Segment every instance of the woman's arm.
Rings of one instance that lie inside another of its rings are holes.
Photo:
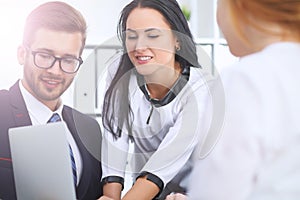
[[[112,198],[115,200],[119,200],[121,197],[121,192],[123,188],[124,184],[125,171],[127,159],[128,149],[129,148],[128,139],[127,135],[123,134],[119,139],[114,139],[111,133],[104,131],[102,143],[102,155],[101,159],[103,180],[102,178],[103,190],[103,194],[108,197]]]
[[[112,198],[114,200],[120,200],[121,198],[122,185],[120,183],[114,182],[110,182],[112,183],[108,183],[103,186],[103,195],[107,197]]]
[[[145,175],[144,177],[137,178],[137,180],[133,186],[126,194],[122,199],[123,200],[151,200],[158,194],[160,190],[157,185],[152,182],[148,180],[147,179]]]

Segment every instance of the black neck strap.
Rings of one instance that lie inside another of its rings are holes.
[[[188,66],[186,67],[184,67],[180,75],[173,86],[163,98],[159,100],[160,99],[155,99],[151,98],[146,86],[146,83],[143,76],[137,73],[137,81],[140,88],[144,94],[148,101],[149,101],[156,107],[160,107],[166,105],[172,101],[179,93],[184,87],[188,81],[190,76],[190,67]]]

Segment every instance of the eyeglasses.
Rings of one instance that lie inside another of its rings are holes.
[[[76,73],[79,69],[80,66],[83,62],[81,57],[77,58],[73,57],[62,57],[60,58],[48,53],[37,51],[33,51],[28,48],[27,49],[31,51],[32,55],[33,55],[34,63],[38,68],[47,69],[53,67],[57,60],[58,62],[59,60],[59,65],[61,70],[66,73],[71,74]]]

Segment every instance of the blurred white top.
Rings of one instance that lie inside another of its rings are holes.
[[[236,64],[224,71],[221,77],[225,90],[226,104],[225,121],[221,138],[210,155],[203,160],[197,160],[195,168],[191,176],[190,190],[189,197],[194,200],[280,200],[284,199],[295,200],[300,198],[300,117],[300,44],[294,43],[277,43],[266,47],[263,51],[244,57]]]

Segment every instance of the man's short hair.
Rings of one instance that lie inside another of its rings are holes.
[[[85,45],[86,37],[86,32],[87,26],[84,18],[80,12],[71,6],[63,2],[56,1],[52,2],[48,2],[41,5],[34,9],[28,16],[26,20],[24,31],[23,40],[23,44],[30,46],[34,40],[35,34],[38,30],[42,28],[49,29],[55,31],[61,31],[70,33],[74,33],[79,32],[82,36],[82,47],[80,53],[81,54]]]

